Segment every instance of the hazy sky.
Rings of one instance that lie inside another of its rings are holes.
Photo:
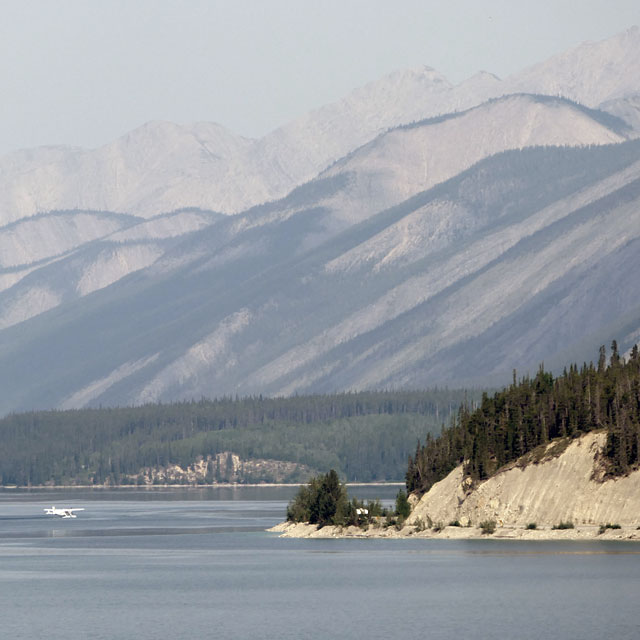
[[[396,69],[429,64],[456,84],[482,69],[503,77],[586,40],[601,40],[640,22],[640,0],[386,0],[0,0],[0,152],[48,144],[69,144],[95,148],[152,119],[179,122],[215,121],[240,134],[255,138],[313,108],[337,99],[356,87]]]

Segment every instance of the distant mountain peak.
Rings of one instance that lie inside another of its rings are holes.
[[[404,94],[420,91],[437,92],[450,90],[453,86],[446,77],[431,67],[424,65],[394,71],[355,89],[345,97],[344,101],[349,102],[362,99],[369,100],[392,89]]]
[[[480,70],[466,81],[467,82],[474,80],[488,80],[494,82],[501,82],[501,78],[500,78],[495,74],[491,72],[484,70]]]
[[[562,95],[590,107],[596,107],[606,101],[636,93],[640,88],[640,29],[634,26],[605,40],[594,42],[585,42],[511,76],[506,79],[511,91],[524,91],[552,95]]]
[[[299,185],[311,180],[326,168],[385,131],[401,125],[466,110],[502,95],[524,93],[562,96],[592,108],[603,108],[604,103],[637,129],[640,115],[636,102],[613,103],[640,93],[640,28],[634,26],[606,41],[584,44],[503,80],[484,69],[456,86],[434,68],[425,64],[393,72],[353,90],[340,100],[315,109],[257,140],[235,135],[218,123],[205,122],[183,125],[165,121],[150,121],[96,150],[60,148],[30,150],[0,158],[0,213],[5,223],[48,209],[88,208],[130,212],[147,217],[188,205],[235,214],[256,204],[281,198]]]

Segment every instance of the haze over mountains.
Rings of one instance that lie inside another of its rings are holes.
[[[640,30],[636,27],[604,42],[585,44],[502,81],[484,72],[455,87],[429,67],[392,74],[257,140],[242,139],[213,124],[151,123],[98,150],[43,148],[9,154],[0,160],[0,413],[18,409],[118,404],[247,393],[286,394],[305,391],[471,384],[500,384],[508,380],[514,367],[561,366],[569,360],[593,359],[599,345],[616,337],[624,348],[640,336],[639,267],[640,204]]]

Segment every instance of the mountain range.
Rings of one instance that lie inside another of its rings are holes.
[[[255,141],[235,136],[216,124],[150,123],[99,149],[45,148],[16,152],[0,159],[0,413],[22,409],[139,403],[228,394],[284,394],[352,389],[502,384],[514,370],[592,358],[599,345],[616,337],[625,349],[640,336],[640,306],[636,281],[640,258],[640,30],[635,27],[604,42],[585,44],[503,80],[484,72],[455,87],[429,67],[394,73]]]

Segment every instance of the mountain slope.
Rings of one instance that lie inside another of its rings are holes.
[[[7,266],[0,270],[0,330],[16,324],[76,298],[108,286],[131,273],[151,265],[182,237],[212,224],[220,214],[198,210],[184,210],[146,220],[130,216],[105,212],[54,212],[33,217],[0,228],[0,255]]]
[[[336,199],[322,202],[336,211],[336,216],[350,223],[357,222],[374,212],[397,204],[416,194],[458,174],[484,158],[502,151],[533,146],[573,146],[606,144],[625,141],[632,134],[623,122],[562,99],[518,94],[493,100],[463,112],[426,120],[388,131],[322,173],[321,177],[343,173],[351,176],[349,188]]]
[[[640,228],[640,142],[581,149],[537,148],[497,154],[450,180],[346,230],[312,250],[298,251],[323,222],[322,212],[313,208],[265,223],[266,211],[255,217],[264,223],[239,232],[243,219],[226,219],[176,244],[149,269],[0,333],[0,370],[3,374],[0,410],[33,407],[117,404],[240,393],[288,394],[303,391],[466,383],[485,384],[507,381],[514,366],[536,367],[542,359],[551,366],[566,356],[591,357],[593,333],[603,343],[612,331],[623,346],[629,334],[640,326],[635,279],[620,276],[636,269]]]
[[[83,211],[56,211],[31,217],[0,227],[0,269],[14,268],[28,266],[63,254],[82,245],[120,230],[140,221],[137,217],[105,212]]]
[[[299,188],[283,200],[259,207],[214,227],[206,244],[186,252],[178,259],[182,263],[206,255],[211,265],[233,264],[242,253],[267,255],[269,243],[263,232],[268,228],[283,225],[277,232],[282,238],[292,226],[303,231],[292,255],[309,250],[348,227],[369,217],[461,172],[480,160],[497,152],[537,145],[597,145],[624,141],[629,134],[629,128],[615,118],[565,100],[540,96],[515,95],[494,100],[464,112],[422,121],[388,131],[339,161],[313,181]],[[39,251],[46,255],[46,247],[58,245],[61,256],[70,247],[78,247],[72,257],[38,266],[37,272],[23,270],[24,278],[4,295],[0,297],[4,310],[0,317],[1,328],[48,310],[72,298],[109,285],[132,272],[149,266],[159,259],[178,236],[221,220],[219,216],[197,210],[187,210],[146,220],[121,216],[121,220],[129,220],[125,229],[104,229],[98,255],[95,243],[84,248],[66,226],[67,238],[38,242],[37,230],[44,236],[60,216],[42,215],[15,223],[10,228],[32,227],[29,246],[36,264]],[[86,240],[99,239],[101,233],[85,231]],[[287,254],[288,249],[278,248],[279,258]],[[62,269],[66,270],[63,279],[58,276]],[[77,227],[79,215],[72,219]],[[73,263],[71,272],[66,266]]]

